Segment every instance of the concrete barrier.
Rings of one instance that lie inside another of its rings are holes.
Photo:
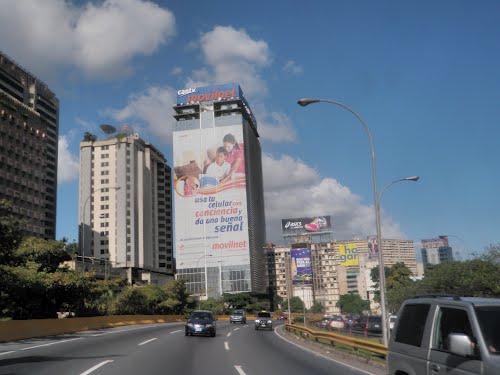
[[[77,332],[121,326],[139,324],[167,323],[168,322],[185,322],[185,316],[157,315],[130,315],[120,316],[108,316],[56,319],[17,320],[4,321],[0,321],[0,342],[6,342],[31,338],[58,335]]]

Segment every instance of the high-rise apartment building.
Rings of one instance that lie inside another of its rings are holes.
[[[79,200],[80,246],[86,256],[109,260],[113,267],[141,268],[173,274],[172,215],[171,188],[171,171],[163,154],[152,145],[140,139],[138,135],[119,135],[107,140],[98,141],[91,139],[80,143],[80,185]]]
[[[54,93],[41,81],[4,54],[0,53],[0,199],[6,199],[12,203],[14,213],[25,222],[22,234],[50,239],[55,239],[56,229],[57,179],[58,137],[59,102]]]
[[[261,150],[255,119],[238,84],[226,84],[217,86],[184,89],[178,91],[173,138],[175,212],[176,265],[179,277],[184,278],[190,291],[202,297],[218,296],[223,293],[254,292],[267,292],[265,269],[265,256],[262,250],[265,243],[265,224]]]

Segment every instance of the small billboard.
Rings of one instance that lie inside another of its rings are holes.
[[[292,284],[297,285],[312,284],[313,279],[311,257],[311,252],[309,248],[299,248],[290,250],[291,256],[291,266]]]
[[[368,256],[370,260],[374,259],[378,259],[378,248],[377,237],[375,236],[368,236],[367,240],[368,248]]]
[[[286,219],[282,219],[282,232],[284,236],[310,235],[326,233],[331,233],[332,229],[330,216],[316,216],[314,217],[307,217]]]

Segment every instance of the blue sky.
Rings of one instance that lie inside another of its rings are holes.
[[[170,163],[172,159],[171,137],[172,113],[176,90],[201,85],[239,82],[258,120],[263,156],[268,240],[280,243],[280,218],[332,215],[335,238],[343,240],[375,234],[370,149],[367,135],[352,114],[337,106],[321,103],[302,108],[295,103],[299,98],[312,97],[338,100],[355,110],[370,127],[374,140],[379,189],[394,180],[413,175],[422,176],[418,182],[398,183],[385,192],[382,201],[382,230],[384,238],[409,238],[418,245],[419,240],[449,233],[452,247],[465,253],[482,251],[486,245],[500,242],[500,195],[497,190],[500,183],[500,105],[500,29],[498,25],[500,3],[463,1],[314,1],[306,2],[272,1],[232,2],[215,0],[209,2],[116,0],[98,1],[34,1],[2,0],[3,8],[10,11],[0,13],[0,49],[50,86],[60,100],[60,141],[57,238],[77,239],[78,215],[78,171],[79,143],[87,130],[101,136],[99,124],[129,125],[164,152]]]

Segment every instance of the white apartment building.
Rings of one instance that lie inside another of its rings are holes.
[[[114,267],[141,268],[173,274],[172,217],[171,190],[171,171],[164,156],[152,145],[137,136],[120,135],[107,140],[97,141],[90,139],[80,143],[80,179],[79,200],[80,248],[85,256],[108,260]]]

